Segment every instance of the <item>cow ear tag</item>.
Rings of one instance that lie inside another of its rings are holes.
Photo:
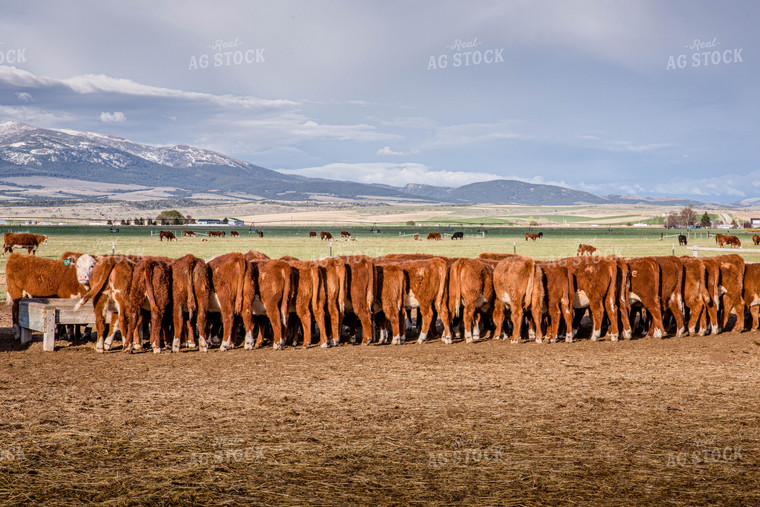
[[[71,263],[71,259],[65,259],[64,262],[64,266],[69,266]]]

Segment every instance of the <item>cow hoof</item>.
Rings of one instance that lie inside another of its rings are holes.
[[[128,346],[124,347],[123,352],[127,353],[128,354],[132,352],[132,345],[126,345]]]
[[[283,344],[279,342],[275,342],[274,344],[273,342],[273,349],[276,350],[283,350],[284,348]]]
[[[610,340],[613,342],[617,342],[619,339],[619,335],[617,334],[611,334],[610,336]]]
[[[253,350],[254,346],[253,342],[246,342],[244,345],[244,350]]]
[[[536,337],[535,340],[536,343],[539,344],[543,343],[543,342],[542,338],[538,337]]]
[[[199,349],[200,352],[208,352],[208,347],[206,346],[201,346]]]
[[[161,347],[153,347],[153,353],[156,354],[160,354],[161,352]]]
[[[334,339],[330,341],[330,346],[334,347],[338,347],[340,344],[340,343],[338,339]]]
[[[515,344],[519,343],[519,339],[512,339],[511,338],[510,343]]]
[[[329,348],[329,342],[325,341],[326,342],[322,342],[320,345],[321,348]]]
[[[141,351],[143,348],[141,343],[135,343],[133,346],[134,350],[137,351]]]
[[[529,330],[528,335],[529,339],[533,339],[536,338],[536,334],[534,330]]]
[[[626,340],[630,340],[632,337],[632,331],[631,329],[627,329],[623,331],[623,338]]]
[[[102,346],[96,345],[95,349],[97,353],[104,353],[104,350]]]
[[[662,339],[663,337],[663,333],[661,329],[657,328],[656,328],[653,333],[653,337],[657,339]]]
[[[418,338],[417,341],[418,344],[422,344],[425,343],[427,337],[425,333],[421,333]]]
[[[568,343],[572,343],[573,341],[573,335],[569,334],[568,333],[565,337],[565,342]]]

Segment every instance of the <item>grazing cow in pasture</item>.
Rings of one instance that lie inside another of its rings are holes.
[[[160,240],[161,242],[165,238],[169,241],[177,241],[177,239],[174,234],[170,231],[160,231],[159,234]]]
[[[387,325],[390,324],[392,336],[391,344],[398,345],[403,344],[405,340],[404,312],[405,298],[407,291],[407,280],[404,270],[399,264],[391,263],[374,263],[375,274],[374,278],[376,282],[373,306],[373,312],[378,319],[379,337],[379,343],[387,343],[388,332]]]
[[[594,247],[590,245],[584,244],[579,244],[577,251],[576,256],[581,256],[585,254],[594,255],[592,254],[598,250]]]
[[[263,231],[259,230],[258,229],[257,234],[259,238],[263,238],[264,236],[264,235]]]
[[[417,342],[423,344],[426,340],[431,328],[435,323],[435,315],[439,315],[444,325],[444,334],[449,335],[452,331],[448,328],[450,321],[448,316],[447,297],[448,273],[449,269],[445,260],[440,258],[431,258],[433,259],[405,261],[400,264],[406,274],[408,282],[407,291],[405,295],[405,306],[406,310],[417,308],[422,323]]]
[[[567,268],[570,282],[570,298],[574,309],[589,309],[593,324],[591,340],[596,342],[601,336],[602,321],[606,311],[610,324],[608,332],[611,341],[617,341],[619,336],[617,305],[618,296],[617,291],[617,275],[618,269],[617,260],[604,257],[593,258],[577,256],[573,258],[563,259],[556,261]],[[577,329],[573,329],[573,336],[577,335]]]
[[[148,257],[136,263],[133,270],[127,315],[127,338],[125,352],[132,348],[139,350],[143,347],[137,331],[141,309],[150,310],[150,342],[154,353],[161,353],[161,338],[167,345],[171,334],[170,325],[171,321],[170,316],[172,302],[171,285],[171,268],[169,262],[160,258]],[[129,337],[133,338],[133,343],[128,345]]]
[[[440,240],[441,238],[441,234],[437,232],[432,232],[428,234],[427,239],[430,240]]]
[[[751,323],[750,330],[754,331],[758,329],[760,313],[760,263],[746,263],[745,268],[743,286],[743,297],[751,315]]]
[[[543,237],[543,232],[538,232],[540,233],[526,233],[525,236],[525,241],[529,241],[527,240],[530,239],[535,242],[536,239],[539,239]]]
[[[419,234],[414,234],[413,237],[414,241],[418,241],[419,239]]]
[[[679,246],[687,246],[688,241],[687,240],[687,236],[682,234],[679,234],[678,237]]]
[[[362,343],[367,346],[373,338],[373,309],[375,297],[375,271],[372,258],[365,256],[345,256],[339,258],[345,262],[346,270],[346,283],[347,289],[346,293],[345,312],[354,314],[361,324],[362,330]]]
[[[464,236],[463,232],[459,231],[453,234],[451,238],[453,240],[460,239],[458,240],[463,240],[463,236]]]
[[[172,352],[179,352],[181,344],[191,348],[195,348],[195,329],[198,329],[200,349],[207,350],[209,300],[211,291],[211,275],[209,267],[204,260],[190,254],[170,262],[171,269],[174,337],[172,344]],[[186,313],[188,315],[187,319],[183,318]]]
[[[316,235],[318,234],[314,231],[309,231],[309,233],[308,233],[310,238],[318,236]]]
[[[13,252],[7,260],[5,270],[7,302],[11,305],[13,333],[15,338],[20,338],[20,328],[18,324],[19,310],[19,300],[24,297],[78,298],[85,294],[89,288],[84,284],[80,283],[75,264],[69,261],[38,258]],[[88,267],[91,271],[93,264]]]
[[[27,233],[4,233],[4,244],[3,255],[7,252],[13,253],[13,248],[26,248],[28,253],[36,254],[36,251],[39,245],[47,243],[47,236]]]
[[[190,230],[184,230],[183,233],[183,237],[195,237],[196,235],[194,231]]]
[[[321,231],[320,234],[320,239],[323,240],[332,240],[333,238],[332,234],[329,232],[325,231]]]
[[[626,307],[621,303],[621,313],[627,313],[627,306],[636,307],[643,307],[652,320],[650,329],[654,338],[662,338],[665,333],[662,316],[662,308],[659,291],[661,274],[659,264],[654,259],[647,257],[633,258],[627,261],[628,275],[630,282]],[[624,336],[630,339],[630,331],[624,331]]]
[[[485,314],[492,308],[494,299],[493,278],[493,265],[476,259],[461,258],[456,260],[450,265],[448,295],[449,293],[449,318],[462,317],[464,329],[464,338],[467,343],[478,340],[480,336],[480,328],[479,324],[480,316],[477,312]],[[443,343],[452,343],[453,335],[449,334],[442,338]]]
[[[740,248],[741,246],[741,242],[737,236],[728,235],[724,237],[724,242],[729,246],[734,246]]]
[[[351,238],[351,233],[347,231],[341,231],[341,238]]]
[[[495,338],[502,336],[502,328],[506,310],[510,310],[512,325],[511,343],[519,343],[524,312],[528,311],[532,317],[535,330],[535,340],[537,344],[543,341],[541,323],[542,309],[545,295],[542,270],[532,258],[517,256],[504,259],[497,264],[493,271],[493,288],[495,296],[493,316],[496,329],[494,333]]]
[[[760,235],[756,234],[754,234],[753,237],[753,243],[755,246],[760,245]]]
[[[230,236],[233,237],[238,237],[240,236],[238,232],[234,230],[230,231]]]
[[[221,255],[208,260],[207,263],[211,271],[211,277],[212,289],[209,300],[209,311],[221,313],[222,327],[222,338],[220,350],[224,351],[234,346],[233,328],[235,316],[243,316],[244,300],[244,291],[247,281],[250,276],[250,268],[249,263],[242,253],[233,252]],[[201,344],[201,352],[207,351]]]
[[[220,237],[224,238],[226,233],[224,232],[226,231],[208,231],[208,236],[211,237]]]

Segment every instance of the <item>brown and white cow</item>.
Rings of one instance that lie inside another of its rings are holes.
[[[655,338],[662,338],[665,333],[662,316],[662,306],[660,298],[661,275],[660,266],[654,259],[647,257],[627,259],[628,274],[630,282],[630,289],[627,299],[627,305],[643,307],[652,320],[649,330]],[[627,313],[626,307],[621,304],[621,313]],[[630,331],[624,331],[625,338],[630,338]],[[681,331],[679,328],[679,336]]]
[[[44,235],[39,235],[27,233],[4,233],[4,244],[3,255],[7,252],[13,253],[13,248],[26,248],[28,253],[36,254],[36,251],[39,245],[46,244],[48,238]]]
[[[345,262],[346,270],[346,283],[347,289],[346,294],[345,313],[353,313],[359,321],[362,327],[362,343],[367,346],[373,339],[373,309],[375,297],[375,271],[372,259],[367,256],[346,256],[340,258]]]
[[[574,309],[584,309],[588,308],[591,314],[593,325],[591,340],[595,341],[601,337],[601,327],[603,318],[606,313],[610,322],[608,333],[611,341],[617,341],[619,336],[617,307],[619,298],[617,280],[618,266],[616,258],[598,257],[576,257],[564,259],[557,261],[568,269],[568,274],[570,281],[570,295]],[[573,329],[573,335],[577,335],[577,329]]]
[[[506,309],[510,311],[513,329],[512,330],[511,343],[519,343],[524,312],[528,311],[533,320],[535,331],[535,343],[541,343],[543,339],[542,335],[541,320],[544,297],[543,275],[542,270],[533,259],[521,256],[515,256],[500,261],[493,270],[493,288],[495,297],[493,317],[496,329],[494,337],[501,336],[503,323]]]
[[[224,351],[234,346],[233,337],[233,332],[235,316],[243,316],[244,300],[244,291],[247,281],[250,276],[250,270],[249,263],[242,253],[232,252],[215,257],[207,261],[211,274],[212,291],[209,301],[209,311],[221,313],[223,337],[220,346],[220,350]],[[200,348],[204,353],[207,349]]]
[[[760,235],[756,234],[754,234],[753,237],[753,243],[755,246],[760,245]]]
[[[535,242],[537,238],[538,239],[539,239],[543,237],[543,233],[525,233],[525,241],[529,241],[527,240],[530,239]]]
[[[190,230],[184,230],[183,233],[183,237],[195,237],[196,235],[194,231]]]
[[[551,342],[555,342],[559,335],[560,323],[565,322],[565,342],[572,342],[573,337],[572,330],[572,322],[573,318],[570,283],[567,267],[559,263],[551,261],[536,262],[543,274],[544,298],[543,310],[548,319],[548,323],[545,335]]]
[[[740,326],[740,330],[744,330],[745,301],[743,297],[743,288],[745,265],[743,258],[736,254],[728,254],[715,257],[720,269],[720,282],[719,289],[720,305],[719,310],[722,314],[721,328],[725,329],[731,312],[734,311],[737,317],[737,325]]]
[[[138,331],[141,309],[150,310],[150,342],[154,353],[161,353],[161,340],[168,344],[170,335],[170,318],[164,318],[170,316],[172,300],[171,288],[172,284],[170,263],[164,259],[153,257],[147,257],[136,263],[134,267],[129,297],[129,304],[127,314],[127,343],[132,336],[132,344],[126,343],[125,351],[142,349]]]
[[[378,320],[379,338],[379,343],[387,343],[388,332],[387,325],[390,324],[392,336],[391,344],[398,345],[403,344],[405,340],[404,317],[405,294],[407,293],[407,283],[405,273],[400,264],[389,262],[374,262],[375,294],[373,300],[373,311]]]
[[[465,341],[469,343],[480,338],[480,314],[487,314],[493,306],[494,295],[493,282],[493,265],[476,259],[461,258],[451,263],[449,271],[449,318],[462,316]],[[441,339],[445,343],[452,343],[453,335],[446,335]]]
[[[580,256],[586,254],[592,255],[593,253],[597,251],[597,249],[593,246],[585,244],[579,244],[576,254],[576,256]]]
[[[330,335],[329,340],[326,334],[323,334],[320,340],[321,347],[338,346],[340,342],[340,331],[346,304],[347,294],[347,276],[345,263],[341,258],[335,257],[328,257],[318,260],[310,261],[314,264],[317,265],[322,272],[322,276],[324,280],[326,310],[330,320]]]
[[[277,259],[249,261],[243,298],[243,321],[246,331],[244,348],[249,350],[254,347],[253,334],[255,316],[267,317],[272,328],[273,334],[273,349],[278,350],[284,348],[284,330],[287,326],[291,292],[292,274],[290,266],[287,262]],[[258,336],[255,343],[256,349],[263,344],[265,325],[259,324],[258,329]]]
[[[87,292],[88,288],[79,281],[75,264],[69,261],[38,258],[13,252],[8,259],[5,269],[7,302],[12,306],[12,317],[13,333],[16,338],[20,338],[20,329],[18,324],[19,308],[19,300],[24,297],[40,297],[79,298]]]
[[[407,310],[417,308],[421,321],[421,329],[417,340],[420,344],[425,342],[432,326],[436,323],[434,317],[438,314],[444,324],[444,335],[450,335],[447,293],[449,268],[445,260],[440,258],[434,258],[425,260],[415,260],[405,261],[400,264],[406,273],[408,290],[405,296],[405,306]]]
[[[168,241],[177,241],[177,239],[173,233],[174,232],[168,231],[160,231],[159,233],[160,241],[162,242],[165,237]]]
[[[312,341],[312,321],[316,322],[320,335],[323,339],[327,336],[326,319],[324,278],[321,271],[317,265],[311,262],[294,259],[282,259],[290,265],[292,272],[292,280],[289,309],[289,313],[295,313],[300,321],[303,332],[303,348],[308,348]]]
[[[220,237],[224,238],[226,233],[224,232],[226,231],[208,231],[208,236],[211,237]]]
[[[351,233],[347,231],[341,231],[341,238],[351,238]]]
[[[684,266],[680,258],[673,256],[656,256],[651,258],[660,266],[660,284],[659,295],[661,304],[663,320],[668,311],[669,311],[676,323],[676,336],[681,337],[685,329],[684,316],[683,318],[684,306],[683,284],[684,276]]]
[[[211,275],[210,270],[205,261],[190,254],[170,262],[172,286],[174,338],[172,344],[172,352],[179,352],[183,342],[189,348],[195,348],[195,329],[198,329],[200,349],[207,350],[209,300],[211,291]],[[188,314],[187,320],[183,317]]]
[[[233,237],[238,237],[240,236],[238,232],[234,230],[230,231],[230,236]]]
[[[745,267],[743,287],[743,297],[751,315],[751,321],[750,330],[754,331],[758,329],[760,317],[760,263],[746,263]]]
[[[438,232],[430,232],[427,237],[428,240],[441,240],[441,234]]]
[[[323,240],[332,240],[333,238],[332,234],[329,232],[325,231],[321,231],[320,234],[320,239]]]
[[[698,335],[704,336],[707,331],[707,326],[698,326],[703,315],[712,311],[714,315],[711,319],[711,321],[717,322],[716,308],[711,303],[711,299],[708,291],[707,278],[707,274],[705,263],[700,259],[688,256],[682,256],[680,259],[684,268],[683,293],[683,299],[685,307],[689,311],[688,330],[691,335]]]
[[[310,238],[318,236],[316,235],[318,234],[314,231],[311,231],[310,230],[309,235]]]

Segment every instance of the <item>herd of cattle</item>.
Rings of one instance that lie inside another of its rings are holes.
[[[304,261],[288,256],[273,260],[258,251],[229,253],[205,260],[189,254],[181,258],[111,255],[96,256],[67,251],[59,261],[12,253],[6,264],[6,284],[16,335],[21,297],[79,298],[78,308],[91,300],[95,311],[98,352],[110,349],[117,329],[121,332],[125,352],[142,348],[143,329],[149,325],[150,342],[154,352],[160,352],[163,345],[177,351],[184,347],[206,350],[217,342],[222,351],[236,346],[241,329],[245,349],[257,348],[268,338],[277,350],[302,338],[303,347],[308,347],[317,331],[321,347],[337,345],[345,338],[368,344],[374,341],[403,343],[415,312],[419,344],[442,328],[441,341],[451,343],[456,333],[468,343],[488,334],[516,342],[525,334],[540,343],[543,339],[573,341],[586,308],[592,320],[591,340],[597,340],[606,326],[608,339],[630,338],[638,326],[644,333],[661,338],[671,328],[676,335],[717,333],[727,326],[731,312],[737,314],[736,328],[745,328],[745,310],[750,309],[753,329],[757,328],[760,305],[760,264],[746,263],[736,254],[704,258],[667,256],[624,259],[616,256],[578,256],[543,262],[514,254],[482,253],[476,258],[452,258],[422,254],[393,254],[380,257],[353,256]]]

